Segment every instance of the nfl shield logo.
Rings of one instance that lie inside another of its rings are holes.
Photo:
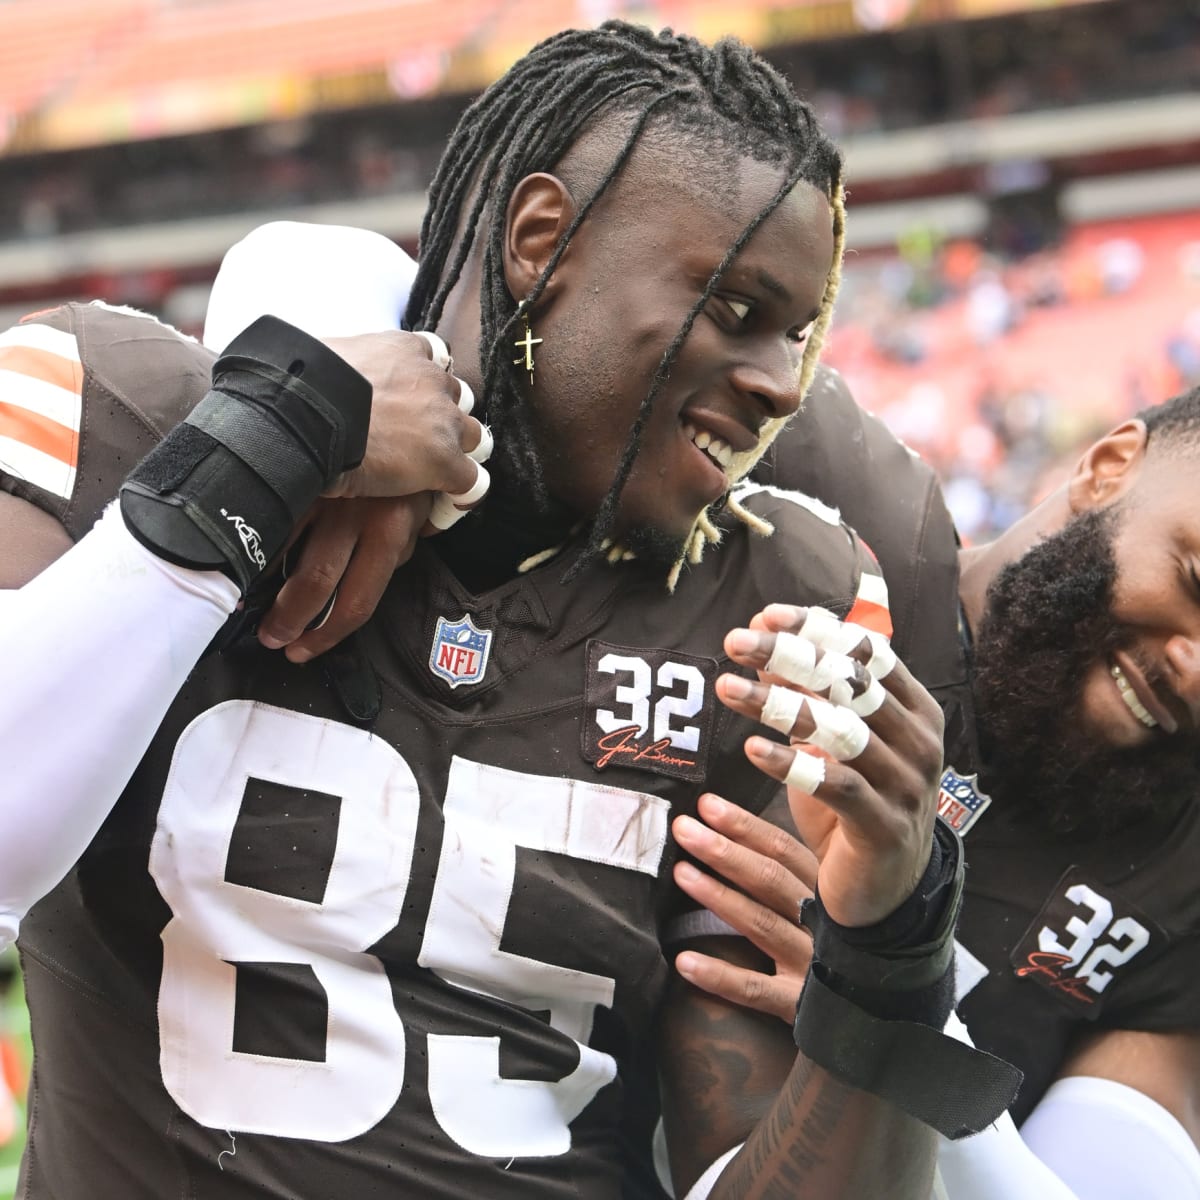
[[[481,682],[486,669],[493,631],[476,628],[470,616],[466,615],[459,622],[450,622],[442,617],[438,618],[429,662],[431,670],[446,681],[451,688]]]
[[[951,768],[945,771],[941,780],[938,801],[938,815],[961,836],[965,835],[991,803],[991,798],[981,791],[978,786],[977,775],[962,777]]]

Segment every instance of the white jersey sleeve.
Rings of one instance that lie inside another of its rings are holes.
[[[157,558],[131,537],[115,504],[80,542],[23,588],[0,593],[0,762],[4,763],[5,791],[0,810],[0,948],[13,940],[24,912],[68,873],[118,799],[187,675],[238,602],[239,590],[225,575],[176,567]]]

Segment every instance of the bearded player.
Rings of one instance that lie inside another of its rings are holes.
[[[1087,450],[1067,483],[992,544],[948,554],[952,529],[929,539],[925,590],[925,620],[943,624],[938,696],[958,720],[958,736],[948,736],[941,809],[965,833],[969,867],[960,941],[959,1011],[975,1042],[1021,1065],[1026,1077],[1010,1120],[971,1142],[945,1147],[939,1159],[953,1200],[1172,1198],[1200,1196],[1198,957],[1200,917],[1193,867],[1200,835],[1195,801],[1200,693],[1195,466],[1200,447],[1200,392],[1192,391],[1126,421]],[[812,944],[789,920],[812,868],[804,850],[742,812],[701,801],[715,833],[686,822],[675,827],[680,844],[763,901],[761,908],[701,875],[680,879],[686,890],[755,940],[775,962],[769,978],[725,940],[680,960],[691,981],[726,999],[785,1016],[799,993]],[[844,496],[868,538],[876,519],[859,496]],[[796,479],[800,462],[781,456],[776,474]],[[838,496],[838,482],[831,478],[822,494]],[[729,1014],[714,1000],[710,1019]]]
[[[244,638],[203,659],[182,685],[111,815],[66,880],[26,916],[22,932],[37,1059],[23,1194],[33,1197],[160,1195],[619,1195],[639,1129],[654,1014],[667,973],[655,927],[671,905],[669,815],[692,810],[706,783],[762,802],[787,780],[798,805],[828,813],[820,922],[831,969],[798,1023],[793,1075],[761,1120],[734,1107],[730,1142],[712,1163],[707,1139],[677,1148],[676,1180],[695,1195],[925,1196],[935,1127],[957,1133],[987,1122],[1006,1075],[942,1037],[960,873],[956,842],[930,835],[939,754],[936,706],[881,644],[830,615],[877,611],[882,595],[870,556],[821,506],[758,490],[711,512],[801,401],[836,285],[841,223],[838,156],[785,85],[747,51],[613,25],[543,43],[475,105],[458,129],[434,185],[408,321],[437,329],[455,350],[454,369],[424,419],[480,395],[503,452],[479,515],[416,550],[351,649],[324,668],[291,665]],[[202,609],[182,659],[254,588],[317,492],[415,492],[434,518],[433,490],[472,504],[483,488],[475,427],[444,428],[442,468],[414,480],[377,409],[366,434],[361,379],[290,326],[256,324],[217,361],[150,320],[72,305],[21,327],[67,362],[54,385],[73,398],[77,439],[31,447],[74,457],[40,484],[7,472],[7,527],[44,528],[47,515],[79,543],[13,597],[37,646],[37,612],[76,567],[126,597],[160,571],[171,593],[142,617]],[[748,635],[728,628],[777,593],[817,606],[779,627],[769,689],[749,679]],[[49,713],[32,722],[19,793],[53,809],[60,793],[43,789]],[[64,727],[90,751],[126,731],[100,704],[89,721]],[[665,1103],[681,1122],[708,1118],[710,1098],[666,1088]],[[914,1055],[939,1063],[939,1091],[909,1076]],[[397,335],[426,379],[430,345]],[[338,347],[379,384],[361,342]],[[50,538],[27,532],[23,547],[51,558]],[[188,413],[132,471],[129,459]],[[845,1034],[869,1028],[885,1054]],[[121,502],[86,532],[116,491]],[[137,660],[136,624],[122,639]]]

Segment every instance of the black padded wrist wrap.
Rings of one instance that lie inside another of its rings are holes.
[[[131,532],[161,558],[185,567],[223,570],[246,593],[272,557],[281,549],[298,520],[326,486],[344,470],[358,464],[365,452],[372,388],[362,376],[316,339],[273,317],[263,317],[243,332],[213,366],[213,387],[182,424],[174,429],[131,473],[121,490],[121,511]]]
[[[797,1008],[794,1035],[797,1046],[813,1061],[844,1082],[878,1096],[953,1139],[978,1131],[998,1118],[1014,1097],[1022,1075],[1009,1064],[941,1033],[953,1007],[953,937],[961,901],[963,878],[962,842],[941,820],[937,822],[929,866],[913,895],[882,923],[862,930],[839,926],[828,917],[818,898],[803,905],[800,920],[814,935],[814,959]]]

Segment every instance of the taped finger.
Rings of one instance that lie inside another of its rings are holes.
[[[446,531],[468,514],[466,511],[455,506],[450,497],[443,493],[439,493],[435,497],[428,518],[429,523],[439,531]]]
[[[488,460],[494,447],[494,441],[489,426],[480,422],[480,437],[478,445],[473,449],[467,452],[467,456],[479,465]]]
[[[454,376],[459,385],[460,391],[458,406],[461,411],[469,415],[473,410],[475,402],[473,391],[464,379]]]
[[[830,611],[820,607],[813,607],[808,609],[799,631],[799,635],[811,641],[820,649],[848,655],[866,639],[872,649],[864,667],[878,680],[885,678],[896,666],[897,657],[889,642],[881,634],[851,622],[843,622]]]
[[[806,698],[806,704],[814,724],[814,731],[802,740],[825,751],[839,761],[849,761],[858,757],[867,747],[870,737],[870,730],[863,719],[848,709],[817,698]]]
[[[425,340],[430,346],[432,360],[434,364],[447,371],[451,369],[453,361],[447,344],[436,334],[428,331],[417,331],[416,336]]]
[[[831,703],[844,706],[861,716],[868,716],[879,710],[886,698],[886,692],[880,683],[857,661],[842,653],[827,651],[818,656],[816,644],[806,638],[786,632],[777,633],[774,648],[764,670],[812,691],[826,694]]]
[[[477,474],[475,482],[467,491],[456,494],[447,494],[447,497],[454,506],[465,507],[477,504],[486,494],[490,485],[490,477],[486,469],[474,458]]]
[[[825,759],[801,749],[795,749],[793,761],[783,781],[789,786],[807,794],[814,794],[826,778]]]
[[[804,695],[789,688],[773,685],[769,689],[761,711],[761,723],[788,736],[820,748],[839,761],[848,761],[858,757],[865,750],[870,738],[870,730],[863,719],[849,709],[819,698]],[[803,736],[795,732],[796,721],[806,708],[813,723],[813,731]]]

